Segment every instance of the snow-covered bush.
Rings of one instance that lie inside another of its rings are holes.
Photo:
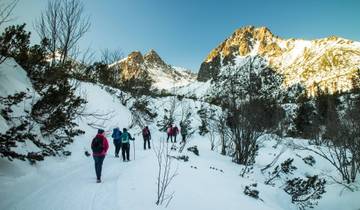
[[[303,161],[307,164],[311,166],[313,166],[316,162],[314,157],[310,155],[308,156],[303,158]]]
[[[294,159],[290,158],[289,158],[283,162],[279,165],[281,166],[278,165],[274,168],[273,173],[272,171],[269,175],[269,177],[265,182],[265,184],[268,184],[273,185],[273,181],[281,176],[281,174],[291,174],[295,169],[296,171],[297,167],[292,165]]]
[[[281,76],[277,74],[268,66],[266,60],[259,56],[247,56],[241,65],[222,70],[222,71],[212,88],[214,101],[217,101],[226,114],[226,125],[230,128],[231,136],[234,146],[233,162],[246,165],[253,164],[255,159],[257,147],[257,139],[265,132],[273,129],[277,127],[279,122],[284,116],[284,112],[281,106],[276,101],[280,93],[280,88],[282,80]]]
[[[196,155],[199,156],[199,151],[196,145],[188,148],[186,149],[191,152],[192,152]]]
[[[301,210],[303,210],[307,208],[313,208],[313,206],[317,204],[317,202],[326,191],[325,190],[325,186],[326,180],[320,178],[319,179],[317,175],[313,176],[310,176],[305,179],[297,178],[292,179],[287,181],[286,186],[283,190],[290,195],[291,195],[292,201],[294,203],[298,205]]]
[[[252,197],[256,199],[260,199],[259,196],[259,191],[255,189],[253,189],[257,187],[257,184],[255,183],[248,186],[245,186],[244,190],[244,194],[248,196]]]
[[[160,140],[158,146],[153,145],[153,149],[155,153],[158,167],[156,179],[157,186],[156,197],[156,205],[164,205],[168,206],[174,195],[174,193],[168,193],[168,188],[171,183],[177,175],[177,169],[174,170],[172,164],[172,158],[170,154],[170,151],[169,144],[165,143],[165,140]]]

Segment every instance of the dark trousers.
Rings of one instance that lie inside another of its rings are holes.
[[[114,140],[115,151],[115,155],[118,156],[119,154],[119,152],[121,148],[121,141],[119,140]]]
[[[172,137],[174,137],[174,143],[176,143],[176,139],[177,135],[176,134]]]
[[[168,133],[167,139],[167,143],[169,141],[169,137],[172,143],[173,139],[172,141],[172,135],[169,135]]]
[[[124,161],[127,160],[129,161],[130,151],[130,143],[123,143],[122,146],[122,156]]]
[[[182,143],[185,143],[186,139],[186,135],[182,135]]]
[[[150,137],[143,137],[144,139],[144,150],[146,150],[146,143],[148,145],[148,149],[151,149],[150,144]]]
[[[101,178],[102,167],[105,156],[93,156],[95,164],[95,169],[96,175],[98,180],[102,179]]]

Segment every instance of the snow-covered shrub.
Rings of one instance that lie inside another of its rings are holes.
[[[230,128],[232,140],[234,145],[233,161],[237,163],[246,165],[253,164],[255,159],[257,147],[257,139],[265,132],[277,128],[280,121],[284,116],[284,112],[281,106],[277,102],[277,98],[280,92],[282,77],[270,68],[267,64],[266,60],[260,56],[247,56],[241,65],[223,69],[217,80],[213,83],[212,92],[216,102],[223,108],[226,115],[226,125]]]
[[[149,102],[146,98],[143,98],[135,100],[131,108],[131,110],[135,110],[143,114],[143,116],[147,121],[151,121],[153,119],[157,117],[157,113],[152,111],[150,107],[149,109]]]
[[[307,208],[313,208],[313,206],[317,204],[317,200],[321,199],[322,194],[326,192],[325,189],[326,180],[324,179],[319,178],[317,177],[319,176],[316,175],[312,176],[308,176],[306,179],[296,178],[287,181],[286,186],[283,190],[290,195],[292,199],[292,203],[297,204],[301,210],[303,210]]]
[[[27,99],[32,98],[24,92],[20,92],[6,97],[0,97],[1,116],[5,119],[7,124],[11,126],[5,133],[0,133],[0,157],[6,157],[10,160],[14,159],[28,160],[32,163],[43,160],[45,156],[53,155],[55,154],[51,147],[51,145],[43,143],[34,130],[34,123],[32,123],[32,118],[28,111],[24,110],[24,115],[13,115],[15,106]],[[21,152],[15,149],[20,144],[24,144],[28,141],[31,142],[38,147],[33,150],[29,150]]]
[[[310,155],[308,156],[303,158],[303,161],[307,164],[311,166],[313,166],[316,162],[314,157]]]
[[[168,127],[173,124],[175,120],[174,115],[175,110],[176,106],[176,99],[175,97],[171,97],[170,101],[170,105],[169,108],[165,108],[164,111],[163,119],[162,119],[157,122],[157,126],[159,127],[159,131],[161,131],[166,132]]]
[[[156,193],[156,205],[164,205],[168,206],[169,202],[173,199],[174,193],[172,193],[168,194],[168,188],[171,183],[173,180],[177,175],[177,169],[174,170],[172,166],[172,158],[170,154],[170,151],[169,144],[165,143],[165,140],[160,140],[158,146],[153,147],[153,151],[155,152],[157,163],[158,169],[156,175],[157,190]]]
[[[183,160],[184,162],[188,162],[189,160],[189,156],[185,155],[177,156],[171,156],[171,155],[169,156],[177,160]]]
[[[209,116],[208,118],[209,111],[205,108],[204,108],[203,104],[202,104],[200,109],[197,112],[197,113],[199,116],[201,120],[201,125],[199,127],[199,134],[202,136],[206,135],[209,131],[208,126],[209,126],[208,124],[208,120]]]
[[[279,165],[278,165],[274,168],[273,172],[269,173],[269,177],[265,182],[265,184],[268,184],[273,185],[273,181],[281,176],[281,174],[290,174],[295,170],[298,168],[292,165],[294,159],[290,158],[284,161],[284,162]]]
[[[256,199],[259,199],[259,191],[255,189],[253,189],[257,187],[257,183],[255,183],[248,186],[245,186],[244,193],[246,195],[252,197]]]
[[[199,151],[196,145],[188,148],[186,149],[191,152],[192,152],[196,155],[199,156]]]
[[[30,97],[24,92],[18,92],[13,95],[9,95],[6,97],[0,97],[1,116],[6,120],[11,120],[11,114],[13,111],[11,107],[12,106],[18,104],[23,101],[26,97]]]
[[[181,143],[183,144],[181,149],[178,151],[182,152],[183,148],[184,148],[187,141],[193,134],[195,131],[193,130],[192,123],[192,114],[190,106],[186,107],[183,106],[182,109],[182,118],[179,124],[180,126],[180,133],[182,137],[182,139]]]

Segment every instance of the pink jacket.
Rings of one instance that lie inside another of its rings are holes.
[[[93,153],[93,156],[105,156],[109,148],[108,140],[106,138],[103,134],[97,134],[96,137],[101,138],[103,141],[103,148],[102,152],[98,153]]]

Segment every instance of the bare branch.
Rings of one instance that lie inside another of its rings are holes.
[[[10,18],[11,15],[19,0],[13,0],[9,2],[6,2],[6,0],[0,0],[0,26],[5,23],[9,22],[13,20],[13,18]]]

